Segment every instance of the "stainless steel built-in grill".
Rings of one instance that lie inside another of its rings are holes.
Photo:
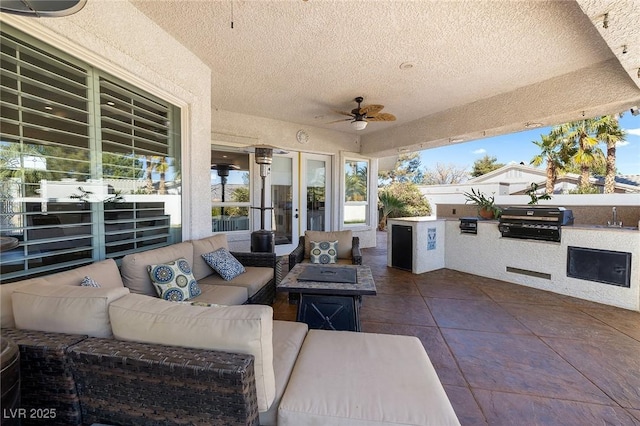
[[[499,229],[503,237],[530,239],[561,242],[561,226],[572,225],[574,220],[572,211],[561,207],[537,207],[525,206],[523,207],[508,207],[503,209],[499,224]]]

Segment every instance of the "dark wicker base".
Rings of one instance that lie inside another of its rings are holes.
[[[261,289],[248,299],[247,304],[258,304],[267,305],[271,306],[274,302],[276,294],[276,287],[275,280],[272,279],[271,281],[261,288]]]
[[[282,263],[281,259],[273,253],[254,252],[232,252],[232,254],[243,266],[266,267],[270,267],[274,269],[274,278],[248,299],[247,304],[255,304],[272,305],[275,300],[276,290],[276,286],[282,278]]]
[[[20,347],[21,399],[21,408],[26,409],[26,413],[31,414],[22,419],[22,425],[81,425],[80,403],[72,371],[66,352],[67,348],[83,340],[86,336],[13,329],[2,329],[1,334],[11,339]]]
[[[140,425],[250,425],[259,424],[254,372],[252,356],[206,350],[118,341],[107,339],[89,338],[70,349],[69,356],[73,365],[81,402],[82,416],[84,424],[101,423],[135,426]]]
[[[74,425],[100,423],[115,425],[259,425],[253,358],[251,355],[95,338],[85,336],[12,329],[2,329],[2,335],[13,340],[20,347],[20,363],[22,400],[21,406],[28,413],[39,413],[22,419],[22,425]]]

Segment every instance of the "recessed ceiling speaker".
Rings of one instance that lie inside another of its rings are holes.
[[[0,0],[0,11],[4,13],[17,14],[17,15],[37,17],[61,17],[70,15],[75,13],[82,9],[88,0]]]

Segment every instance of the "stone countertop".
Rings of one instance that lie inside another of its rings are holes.
[[[629,231],[638,231],[637,227],[624,226],[622,227],[611,227],[604,225],[579,224],[577,225],[564,226],[563,229],[574,229],[595,230],[618,231],[616,232],[624,231],[622,232]]]
[[[423,216],[421,217],[414,217],[392,218],[388,218],[388,221],[393,221],[412,222],[425,222],[442,221],[447,219],[445,219],[435,218],[427,216]]]
[[[345,265],[341,264],[323,265],[317,265],[306,263],[299,263],[293,267],[277,287],[277,291],[300,293],[327,294],[342,295],[376,295],[377,293],[375,284],[370,267],[365,265]],[[356,269],[357,273],[357,283],[343,283],[300,281],[296,280],[300,274],[306,268],[320,266],[325,267],[348,268]]]

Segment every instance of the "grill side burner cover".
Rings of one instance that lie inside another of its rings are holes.
[[[477,234],[477,225],[478,219],[475,217],[461,217],[460,220],[459,228],[461,233],[476,234]]]

